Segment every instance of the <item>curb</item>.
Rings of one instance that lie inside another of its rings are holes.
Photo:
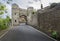
[[[8,31],[13,27],[9,27],[11,28],[8,28],[4,30],[1,31],[0,35],[0,39],[5,35],[9,32]]]
[[[41,31],[40,31],[35,28],[34,28],[35,30],[41,33],[51,39],[55,41],[57,41],[57,40],[49,36]],[[33,26],[28,24],[30,26],[35,27]]]
[[[6,36],[6,34],[8,31],[4,33],[0,36],[0,40],[5,34]]]
[[[39,32],[51,39],[55,41],[57,41],[57,40],[53,38],[42,32],[38,30],[37,31]]]

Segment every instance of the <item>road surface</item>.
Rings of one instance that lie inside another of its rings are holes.
[[[1,38],[0,41],[55,41],[53,40],[48,37],[44,35],[40,32],[34,28],[28,25],[25,25],[23,24],[19,26],[16,26],[10,30],[9,29],[8,33]]]

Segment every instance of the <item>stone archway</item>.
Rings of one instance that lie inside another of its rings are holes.
[[[27,23],[27,16],[25,15],[20,15],[19,23]]]

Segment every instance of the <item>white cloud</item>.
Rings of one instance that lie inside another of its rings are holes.
[[[33,8],[39,9],[40,7],[40,5],[39,0],[13,0],[14,2],[18,4],[21,8],[26,8],[30,6],[35,7]],[[60,0],[41,0],[42,3],[44,7],[48,6],[50,2],[51,3],[56,2],[60,2]],[[2,0],[0,0],[1,2]],[[4,0],[5,1],[7,0]]]
[[[26,8],[30,6],[34,7],[36,9],[40,9],[41,8],[40,5],[40,1],[36,0],[13,0],[13,3],[17,3],[20,7],[21,8]],[[50,2],[51,3],[56,2],[56,3],[60,2],[60,0],[41,0],[42,3],[44,7],[48,6]],[[11,6],[7,4],[6,3],[8,10],[8,15],[12,16],[11,15]],[[0,0],[0,2],[4,2],[3,3],[7,0]]]
[[[7,15],[11,17],[11,5],[7,4],[6,3],[7,9]]]
[[[36,9],[40,9],[41,8],[40,5],[40,1],[38,0],[14,0],[14,2],[18,4],[21,8],[26,8],[30,6],[34,7]],[[49,3],[51,3],[57,0],[41,0],[41,2],[43,5],[45,7],[49,5]],[[58,2],[60,0],[56,1]]]
[[[56,3],[60,2],[60,0],[50,0],[51,3],[56,2]]]
[[[28,5],[34,7],[36,9],[40,9],[40,2],[33,2],[35,3]]]

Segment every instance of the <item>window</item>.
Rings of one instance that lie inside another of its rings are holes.
[[[16,20],[15,21],[16,23]]]
[[[15,14],[16,16],[16,13]]]

